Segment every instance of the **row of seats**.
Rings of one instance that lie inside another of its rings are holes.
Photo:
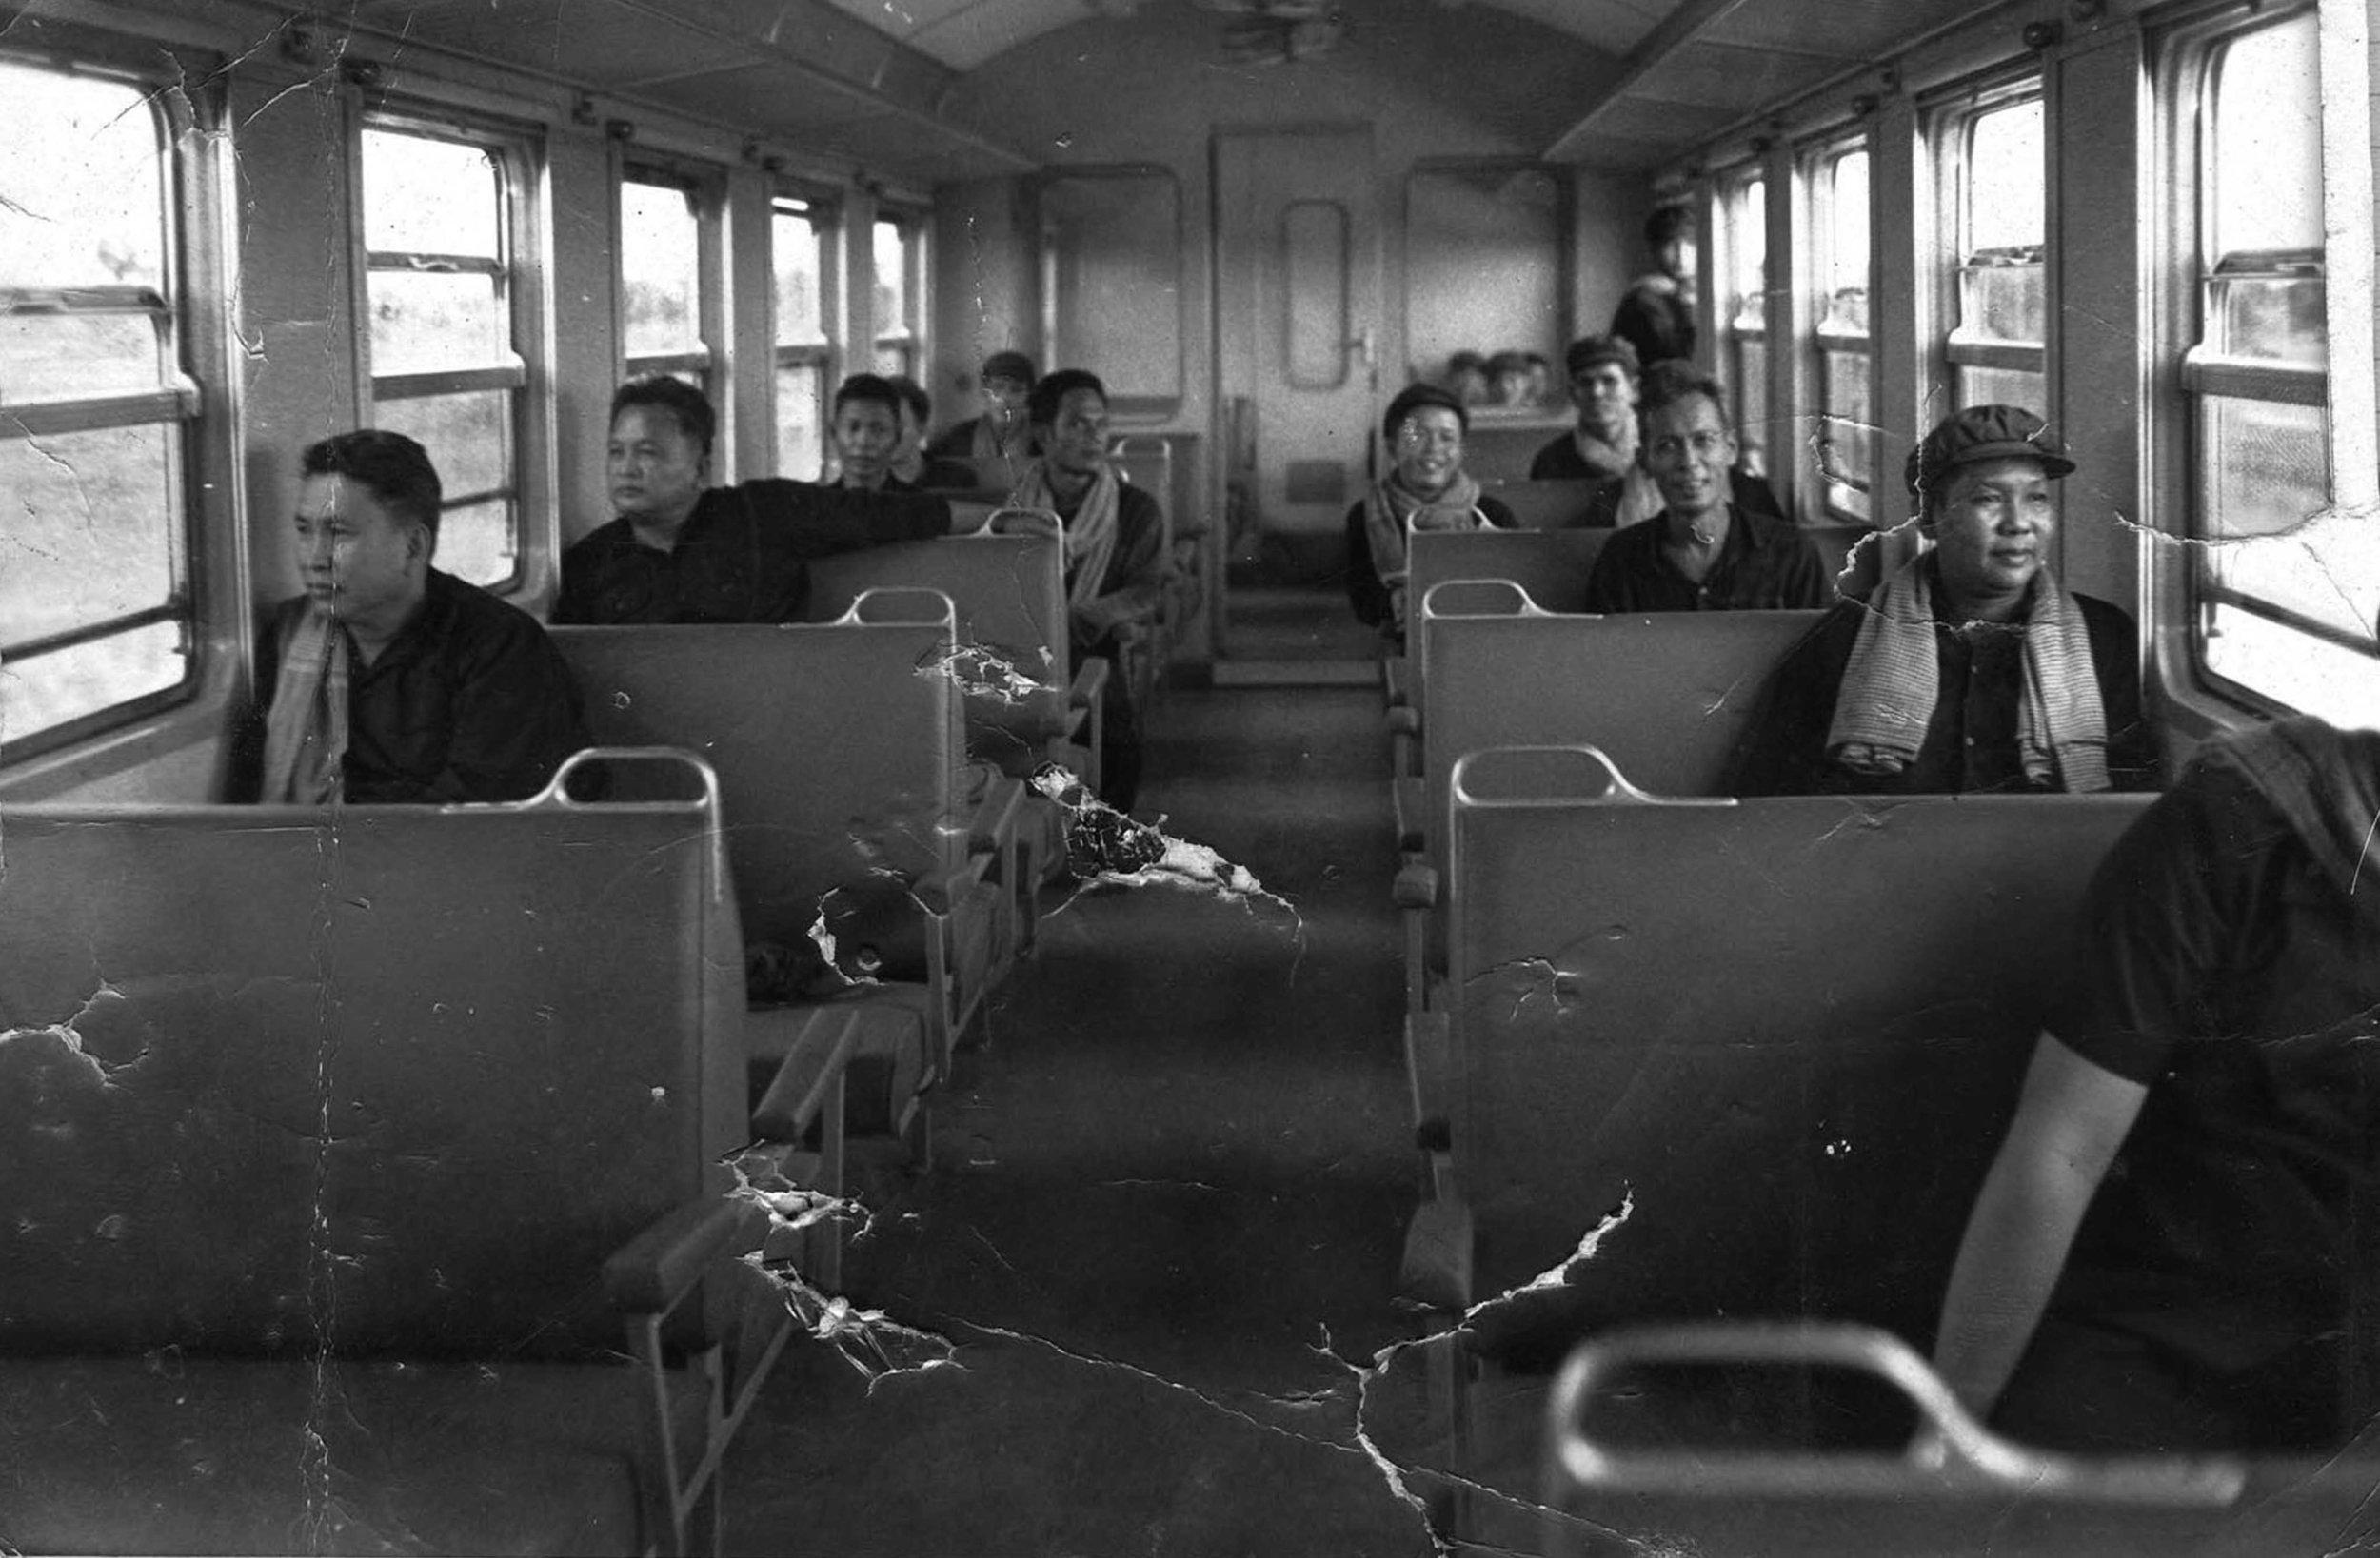
[[[671,1326],[678,1356],[714,1370],[744,1251],[816,1259],[807,1236],[771,1237],[764,1215],[722,1196],[748,1127],[740,938],[712,781],[696,759],[646,756],[655,799],[573,801],[567,775],[531,802],[475,808],[6,808],[9,870],[0,884],[0,1203],[12,1237],[0,1272],[0,1507],[11,1546],[43,1551],[646,1550],[685,1542],[706,1494],[701,1458],[758,1382],[751,1370],[708,1386],[657,1366],[642,1385],[613,1361],[620,1333]],[[747,1169],[831,1185],[836,1166],[800,1146],[803,1120]],[[756,1339],[789,1323],[780,1303],[752,1311]],[[694,1455],[662,1457],[664,1415]]]
[[[1521,1332],[1537,1304],[1562,1310],[1561,1335],[1626,1320],[1754,1313],[1859,1318],[1922,1335],[1931,1326],[1967,1206],[2006,1122],[2091,872],[2147,796],[1730,799],[1715,793],[1764,676],[1815,613],[1709,613],[1603,619],[1552,611],[1498,569],[1547,582],[1573,577],[1594,533],[1415,537],[1416,621],[1390,727],[1398,734],[1399,902],[1408,919],[1408,1044],[1418,1133],[1433,1191],[1414,1218],[1403,1280],[1410,1295],[1452,1312],[1562,1266],[1585,1233],[1625,1206],[1628,1220],[1558,1291],[1507,1311]]]
[[[556,629],[598,740],[532,802],[476,808],[9,810],[0,912],[0,1197],[19,1236],[0,1283],[0,1351],[10,1357],[0,1537],[33,1550],[479,1548],[630,1552],[696,1546],[718,1513],[718,1457],[792,1325],[784,1299],[738,1255],[787,1260],[827,1292],[841,1276],[834,1222],[793,1232],[733,1188],[740,1181],[841,1194],[847,1131],[922,1158],[930,1094],[1030,935],[1042,885],[1065,869],[1065,815],[1021,781],[1042,764],[1095,765],[1098,682],[1068,666],[1060,538],[985,533],[846,555],[818,570],[818,624]],[[610,1361],[623,1319],[645,1382]]]
[[[1163,553],[1168,565],[1164,593],[1155,616],[1147,624],[1129,624],[1121,635],[1121,662],[1115,667],[1140,707],[1155,701],[1173,659],[1194,641],[1194,624],[1205,606],[1205,523],[1190,502],[1175,441],[1162,435],[1122,436],[1111,440],[1107,460],[1122,481],[1144,489],[1158,500],[1163,525]],[[950,494],[955,504],[987,508],[1004,504],[1017,474],[1005,460],[951,460],[975,469],[971,492]]]

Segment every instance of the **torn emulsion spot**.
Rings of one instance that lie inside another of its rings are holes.
[[[744,1261],[774,1286],[795,1319],[814,1338],[834,1348],[867,1382],[871,1391],[883,1378],[942,1368],[963,1368],[955,1358],[956,1344],[938,1334],[900,1323],[883,1311],[860,1308],[842,1295],[825,1293],[807,1280],[795,1258],[770,1252],[781,1235],[803,1233],[829,1223],[858,1221],[863,1234],[872,1218],[857,1200],[828,1195],[798,1185],[773,1173],[758,1180],[749,1172],[754,1165],[748,1157],[731,1165],[739,1183],[728,1193],[768,1213],[771,1238]]]
[[[1586,977],[1580,971],[1565,968],[1552,958],[1536,956],[1497,964],[1471,976],[1466,982],[1466,993],[1487,982],[1509,990],[1511,1002],[1506,1021],[1517,1021],[1533,1001],[1546,1001],[1556,1015],[1567,1015],[1580,1008]],[[1599,938],[1616,941],[1624,939],[1628,933],[1624,926],[1606,927]]]
[[[1302,917],[1288,900],[1267,890],[1252,872],[1224,858],[1211,847],[1178,838],[1153,825],[1140,823],[1089,794],[1077,777],[1058,764],[1045,764],[1032,776],[1033,787],[1067,812],[1069,858],[1078,873],[1096,880],[1129,887],[1167,884],[1210,892],[1223,902],[1252,904],[1260,900],[1291,914],[1302,937]]]
[[[88,1048],[82,1028],[88,1021],[122,1011],[129,1002],[122,990],[103,980],[75,1012],[57,1023],[0,1029],[0,1046],[48,1039],[66,1062],[88,1071],[90,1079],[103,1088],[113,1088],[120,1074],[139,1065],[149,1054],[146,1045],[130,1059],[112,1063]]]
[[[922,678],[949,680],[963,697],[990,700],[1011,708],[1036,696],[1056,690],[1046,678],[1050,652],[1042,650],[1042,676],[1037,676],[1019,666],[1014,659],[993,646],[968,641],[935,650],[918,663],[917,674]]]
[[[1349,1358],[1333,1349],[1326,1330],[1318,1351],[1349,1371],[1358,1382],[1356,1430],[1359,1445],[1376,1466],[1395,1497],[1427,1517],[1431,1506],[1414,1488],[1413,1477],[1419,1475],[1539,1516],[1556,1515],[1582,1529],[1608,1535],[1616,1534],[1539,1503],[1445,1469],[1402,1464],[1379,1447],[1364,1424],[1374,1390],[1406,1352],[1432,1347],[1457,1347],[1480,1318],[1527,1295],[1567,1287],[1575,1271],[1597,1257],[1603,1242],[1632,1217],[1635,1204],[1632,1189],[1624,1192],[1621,1203],[1584,1233],[1574,1251],[1559,1263],[1520,1285],[1471,1305],[1456,1322],[1425,1336],[1394,1343],[1376,1351],[1367,1363]],[[1457,1550],[1432,1529],[1429,1537],[1441,1558]],[[1480,1550],[1474,1545],[1465,1544],[1463,1551]]]

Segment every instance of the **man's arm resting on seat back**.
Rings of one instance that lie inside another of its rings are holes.
[[[2085,1059],[2046,1032],[2037,1039],[2014,1120],[1978,1195],[1964,1233],[1937,1329],[1934,1366],[1962,1402],[1979,1417],[1989,1413],[2024,1352],[2060,1273],[2082,1218],[2141,1107],[2147,1088]]]
[[[866,491],[767,480],[745,483],[742,489],[758,504],[764,523],[783,526],[785,541],[797,557],[817,558],[903,541],[928,539],[951,533],[955,523],[952,506],[942,493],[919,491]]]

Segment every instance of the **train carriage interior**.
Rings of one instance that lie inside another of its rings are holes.
[[[897,1554],[2334,1553],[2379,1538],[2380,1431],[2350,1421],[2324,1451],[2093,1457],[1987,1433],[1929,1365],[1962,1247],[2112,858],[2204,746],[2299,717],[2380,732],[2380,334],[2374,327],[2374,0],[0,0],[0,1552],[674,1552]],[[2134,680],[2148,782],[2089,795],[1758,794],[1740,783],[1774,682],[1847,602],[1953,575],[1928,432],[1988,406],[2056,490],[2023,573],[2132,624],[2129,648],[2028,625],[2024,720],[2063,732],[2041,656]],[[944,500],[853,496],[846,513],[931,515],[877,546],[755,530],[750,553],[790,545],[797,610],[603,617],[572,603],[590,537],[690,570],[623,495],[621,386],[668,379],[714,409],[715,439],[682,428],[690,483],[801,507],[874,484],[858,422],[875,375],[922,387]],[[383,651],[464,597],[547,649],[581,737],[514,790],[365,794],[349,722]],[[404,434],[434,463],[427,603],[373,644],[323,579],[320,441],[366,427]],[[1597,594],[1622,548],[1709,463],[1732,534],[1810,554],[1816,594],[1664,615]],[[327,790],[275,792],[315,748],[288,688],[338,704]],[[1597,422],[1595,369],[1611,366],[1645,411]],[[1654,419],[1696,404],[1708,429],[1654,443]]]

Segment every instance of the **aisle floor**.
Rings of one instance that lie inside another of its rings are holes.
[[[733,1552],[1029,1555],[1430,1553],[1422,1519],[1358,1437],[1359,1366],[1407,1333],[1390,1291],[1414,1177],[1399,1040],[1401,1003],[1384,760],[1376,689],[1266,688],[1170,695],[1156,715],[1141,814],[1250,869],[1277,897],[1234,901],[1176,885],[1091,888],[1044,919],[1040,949],[995,1003],[987,1046],[962,1056],[957,1083],[939,1095],[933,1172],[877,1190],[873,1228],[855,1244],[845,1287],[853,1299],[953,1345],[949,1365],[868,1381],[827,1348],[798,1342],[729,1459],[727,1548]]]

